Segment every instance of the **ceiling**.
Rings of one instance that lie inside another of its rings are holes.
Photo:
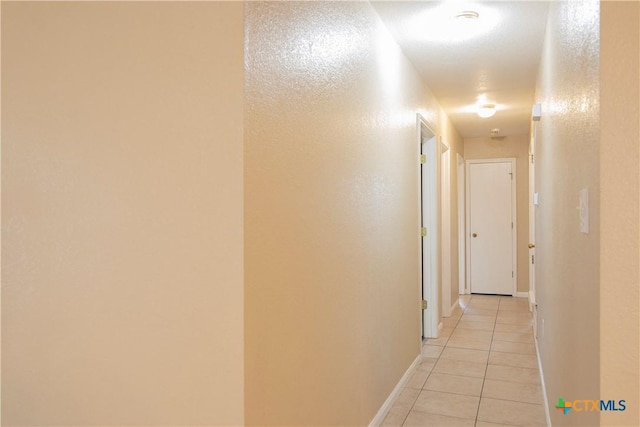
[[[446,1],[372,1],[373,6],[406,55],[421,75],[463,138],[489,136],[491,129],[501,128],[500,135],[528,134],[536,80],[546,25],[548,8],[548,1],[483,1],[469,2],[450,0]],[[491,103],[496,105],[496,114],[490,118],[480,118],[476,113],[477,103]],[[478,13],[477,19],[454,16],[466,10]]]

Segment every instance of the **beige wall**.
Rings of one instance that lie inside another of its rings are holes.
[[[245,176],[246,422],[253,425],[367,425],[420,351],[419,288],[419,227],[416,111],[421,111],[438,133],[441,114],[435,100],[421,84],[420,79],[388,35],[368,3],[313,2],[303,3],[249,3],[246,9],[247,34]]]
[[[640,8],[638,2],[602,2],[601,6],[600,127],[601,216],[600,269],[600,397],[608,399],[627,399],[627,410],[622,413],[602,412],[601,425],[640,425],[639,370],[639,314],[640,304],[639,297],[640,277],[639,270],[639,221],[640,161],[639,157],[640,125]]]
[[[464,138],[464,155],[465,161],[470,160],[498,158],[516,158],[516,184],[517,246],[517,292],[529,292],[529,264],[528,255],[529,251],[527,246],[529,242],[529,215],[528,196],[529,164],[528,157],[529,135],[514,135],[499,139],[491,139],[490,137]]]
[[[552,407],[560,396],[567,400],[600,398],[599,320],[600,270],[600,200],[599,55],[599,3],[595,1],[555,2],[550,5],[548,25],[539,72],[535,102],[542,104],[542,117],[537,128],[537,144],[535,156],[536,190],[540,195],[540,204],[536,210],[536,301],[538,305],[537,335],[548,398]],[[550,410],[553,425],[595,425],[599,423],[599,412],[574,413],[566,416],[556,410]],[[582,188],[589,188],[590,234],[582,234],[579,229],[578,194]]]
[[[2,413],[4,425],[238,425],[243,423],[243,199],[242,145],[243,131],[243,5],[238,3],[2,3]]]

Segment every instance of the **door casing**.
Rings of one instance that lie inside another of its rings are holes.
[[[532,132],[529,149],[529,201],[528,205],[529,211],[529,244],[534,246],[529,248],[528,258],[529,268],[529,300],[530,310],[533,316],[533,320],[534,337],[537,338],[537,308],[536,297],[535,274],[535,263],[536,247],[535,249],[536,237],[535,228],[536,222],[536,205],[534,204],[535,190],[535,154],[536,138],[537,122],[532,121]]]
[[[466,215],[465,204],[466,206],[465,194],[466,190],[465,189],[466,184],[465,181],[465,162],[463,157],[458,153],[456,154],[457,162],[457,173],[458,221],[458,242],[459,294],[468,294],[469,292],[466,281],[466,220],[465,222]]]

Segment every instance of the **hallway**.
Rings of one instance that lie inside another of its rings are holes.
[[[513,10],[472,39],[430,39],[423,18],[429,18],[436,1],[2,2],[1,187],[1,425],[30,426],[370,426],[389,425],[467,425],[640,426],[640,202],[640,1],[463,2],[437,23],[481,23],[499,9]],[[434,330],[460,293],[473,288],[475,261],[470,242],[490,241],[472,227],[471,178],[471,164],[515,159],[511,268],[514,297],[464,296],[438,338],[422,344],[421,306],[431,314],[428,331]],[[486,71],[504,60],[523,60],[534,9],[539,11],[537,54],[522,62],[526,69],[500,66],[497,75]],[[603,410],[563,412],[554,408],[560,397],[569,401],[604,401]],[[416,30],[403,41],[387,24],[397,16],[398,30]],[[426,252],[429,256],[430,293],[424,293]],[[504,31],[512,27],[526,36],[521,42]]]
[[[499,296],[467,295],[460,298],[459,306],[453,311],[451,317],[443,320],[444,327],[439,338],[427,340],[422,350],[422,362],[408,381],[403,391],[384,421],[383,426],[476,426],[521,425],[536,426],[545,425],[545,415],[530,314],[527,299]]]

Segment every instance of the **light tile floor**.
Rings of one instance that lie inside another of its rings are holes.
[[[423,360],[407,383],[401,394],[383,422],[383,426],[545,426],[545,414],[534,342],[531,317],[526,299],[500,296],[468,295],[460,297],[459,305],[452,313],[451,317],[443,319],[443,329],[439,338],[427,340],[422,350]]]

